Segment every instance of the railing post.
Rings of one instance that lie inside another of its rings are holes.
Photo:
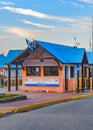
[[[92,93],[92,76],[90,79],[90,93]]]
[[[84,78],[84,88],[87,89],[86,83],[88,82],[86,82],[87,78]]]

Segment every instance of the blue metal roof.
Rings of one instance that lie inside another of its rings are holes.
[[[93,52],[87,52],[86,55],[87,53],[88,64],[93,65]]]
[[[67,46],[59,44],[51,43],[42,41],[38,41],[36,40],[37,43],[50,53],[60,61],[65,64],[76,63],[82,63],[83,58],[85,51],[85,49],[83,48],[76,48],[69,46]]]
[[[6,57],[5,64],[7,64],[19,55],[23,50],[9,50],[9,51]],[[15,68],[15,65],[11,65],[11,68]]]
[[[6,64],[7,64],[17,56],[24,50],[9,50],[9,51],[6,57],[6,62],[5,60]]]
[[[0,68],[4,68],[4,63],[6,58],[2,53],[0,56]]]

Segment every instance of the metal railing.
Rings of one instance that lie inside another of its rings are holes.
[[[84,78],[83,81],[83,89],[86,90],[90,90],[90,93],[92,93],[93,87],[93,78],[91,77],[89,78]],[[77,92],[77,88],[78,88],[80,92],[82,89],[82,78],[78,78],[77,80],[76,78],[75,85],[73,88],[73,92],[76,93]],[[78,83],[77,84],[77,82],[78,82]],[[77,85],[78,85],[78,86],[77,87]]]

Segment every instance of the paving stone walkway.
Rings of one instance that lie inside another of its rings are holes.
[[[49,101],[63,98],[71,97],[75,96],[82,95],[89,93],[90,92],[86,92],[88,91],[81,93],[83,92],[77,93],[70,92],[66,93],[51,93],[47,92],[49,93],[43,92],[30,92],[16,91],[13,91],[9,92],[5,92],[8,93],[15,93],[22,94],[27,96],[27,99],[25,100],[18,101],[6,103],[2,103],[1,102],[0,107],[8,107],[12,108],[13,107],[18,107],[16,108],[28,105],[35,104],[41,102]]]

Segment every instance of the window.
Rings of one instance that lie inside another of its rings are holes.
[[[40,72],[40,67],[38,66],[30,66],[28,67],[27,68],[27,75],[30,76],[40,76],[41,70]]]
[[[48,66],[44,67],[44,76],[58,76],[58,67],[56,66]]]
[[[72,66],[70,68],[70,76],[71,78],[75,77],[75,68],[76,67]]]

